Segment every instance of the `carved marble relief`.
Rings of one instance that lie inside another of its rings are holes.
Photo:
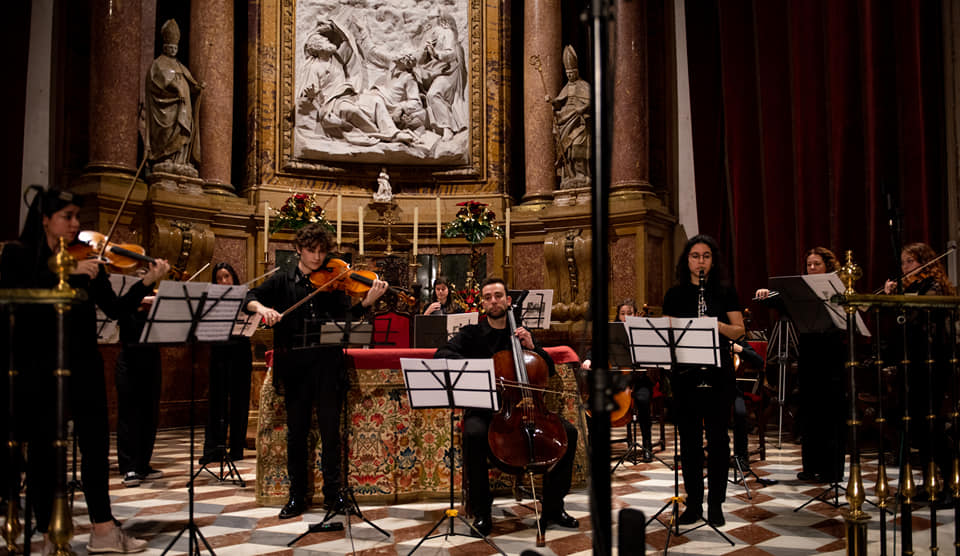
[[[547,283],[544,287],[554,289],[554,302],[552,318],[558,321],[577,321],[586,318],[590,300],[592,283],[591,256],[591,239],[589,231],[578,229],[572,229],[548,234],[543,245],[547,268]]]

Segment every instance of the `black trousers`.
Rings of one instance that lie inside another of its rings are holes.
[[[109,495],[109,430],[105,381],[102,360],[98,350],[71,361],[68,399],[81,455],[81,478],[90,520],[95,524],[113,520]],[[27,470],[28,491],[34,509],[38,531],[47,532],[53,499],[54,474],[55,402],[52,371],[45,371],[42,376],[31,377],[25,381],[25,393],[30,401],[25,411],[27,422],[28,459]]]
[[[125,474],[132,471],[145,474],[150,468],[150,462],[156,439],[162,378],[160,354],[158,347],[139,345],[124,345],[118,357],[115,370],[118,410],[117,433],[117,454],[120,473]]]
[[[492,498],[490,491],[488,459],[491,457],[487,435],[493,412],[481,410],[467,410],[464,415],[463,431],[464,473],[468,483],[468,503],[475,516],[483,516],[491,514]],[[573,425],[564,420],[563,422],[567,435],[568,446],[565,454],[544,477],[543,486],[543,514],[548,515],[559,513],[563,508],[563,500],[570,489],[574,459],[576,454],[578,431]]]
[[[231,459],[238,459],[242,458],[246,442],[252,368],[252,358],[249,341],[246,337],[234,338],[223,344],[211,345],[209,377],[209,411],[204,440],[203,454],[207,457],[219,456],[218,447],[228,450]]]
[[[675,418],[680,440],[681,464],[688,507],[701,510],[704,496],[703,479],[704,454],[703,439],[705,432],[707,441],[708,503],[710,507],[717,507],[725,501],[730,453],[729,438],[727,430],[733,396],[733,386],[721,382],[705,388],[698,387],[699,377],[692,372],[690,376],[675,378],[673,382]]]
[[[800,418],[802,425],[802,440],[801,453],[803,471],[821,476],[825,482],[840,482],[844,475],[846,423],[849,405],[845,402],[846,383],[844,338],[843,334],[832,333],[828,334],[801,334],[799,338],[799,354]]]
[[[341,484],[341,454],[340,419],[344,397],[347,389],[342,364],[342,352],[321,349],[302,352],[277,362],[278,365],[296,363],[281,374],[283,384],[288,426],[287,447],[287,463],[291,498],[305,498],[307,494],[308,476],[315,460],[315,455],[308,447],[308,439],[315,410],[319,428],[321,444],[321,463],[324,483],[322,489],[325,500],[335,499]]]
[[[637,422],[639,426],[642,438],[642,445],[644,449],[652,449],[651,433],[651,404],[653,385],[644,372],[641,376],[634,381],[632,396],[637,416]]]

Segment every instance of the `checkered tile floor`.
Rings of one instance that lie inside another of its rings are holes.
[[[385,537],[365,523],[354,520],[349,537],[345,531],[310,533],[290,548],[285,545],[324,516],[318,508],[294,520],[278,520],[278,507],[258,507],[253,496],[255,461],[251,451],[237,465],[248,485],[244,488],[203,476],[196,481],[195,519],[200,531],[218,555],[229,556],[256,554],[334,555],[339,554],[385,555],[408,554],[447,508],[443,502],[361,507],[362,514],[392,535]],[[727,523],[720,530],[735,543],[732,547],[707,527],[671,538],[670,554],[845,554],[843,511],[817,501],[796,512],[792,510],[823,490],[825,485],[804,484],[795,478],[800,466],[800,446],[785,443],[781,450],[768,441],[767,460],[761,462],[753,455],[753,469],[759,476],[779,480],[778,484],[764,487],[750,477],[751,501],[742,485],[729,485],[724,511]],[[114,512],[129,533],[149,541],[148,554],[161,554],[186,523],[188,509],[186,484],[189,462],[189,438],[187,430],[161,430],[153,465],[164,472],[163,479],[132,488],[123,487],[118,473],[110,481]],[[620,466],[613,475],[613,519],[620,508],[635,507],[651,517],[673,495],[673,473],[661,462]],[[532,506],[502,498],[495,501],[493,543],[512,556],[535,547]],[[566,509],[581,521],[580,531],[549,529],[546,548],[538,553],[549,555],[584,555],[592,553],[587,492],[572,492],[566,499]],[[416,554],[480,555],[496,553],[480,540],[462,535],[428,541]],[[914,548],[921,554],[929,551],[931,526],[927,507],[914,510]],[[76,500],[74,550],[83,556],[89,528],[81,494]],[[953,541],[953,510],[937,512],[939,545],[946,550]],[[662,553],[667,534],[666,527],[653,522],[646,527],[648,554]],[[868,553],[880,553],[879,511],[869,505]],[[871,496],[877,470],[872,460],[865,465],[865,485]],[[889,550],[901,549],[891,532],[896,520],[887,514]],[[183,536],[174,544],[172,553],[188,552],[187,540]],[[673,460],[671,451],[657,454],[666,461]],[[896,486],[896,469],[890,469],[891,485]],[[622,445],[614,445],[614,454],[623,450]],[[466,532],[459,522],[455,531]]]

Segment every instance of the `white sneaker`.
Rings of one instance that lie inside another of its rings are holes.
[[[110,532],[102,535],[98,535],[91,531],[88,543],[86,547],[89,554],[106,553],[122,553],[126,554],[131,553],[141,552],[145,550],[147,546],[147,541],[128,536],[119,526],[114,526]]]
[[[122,480],[122,484],[126,487],[135,487],[140,485],[143,478],[142,476],[134,471],[128,471],[124,476]]]

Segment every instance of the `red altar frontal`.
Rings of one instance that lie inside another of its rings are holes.
[[[435,349],[349,349],[347,353],[352,364],[349,371],[351,384],[347,400],[346,418],[350,425],[349,452],[349,483],[360,502],[399,502],[448,497],[450,477],[445,457],[452,445],[456,465],[454,488],[460,490],[462,461],[459,418],[455,422],[454,437],[450,438],[449,409],[411,409],[400,368],[400,358],[432,358]],[[256,447],[257,455],[256,500],[260,505],[281,505],[287,501],[289,484],[286,468],[286,417],[283,397],[275,392],[272,381],[272,368],[268,368],[261,393]],[[559,393],[546,395],[547,408],[558,412],[580,429],[573,481],[574,488],[584,486],[587,472],[586,431],[575,378],[580,362],[572,348],[563,347],[545,348],[556,364],[557,375],[551,378],[550,388]],[[314,502],[319,502],[322,482],[319,453],[319,434],[315,426],[310,438],[317,446],[311,490]],[[491,473],[491,487],[502,492],[513,486],[513,476],[493,469]]]

